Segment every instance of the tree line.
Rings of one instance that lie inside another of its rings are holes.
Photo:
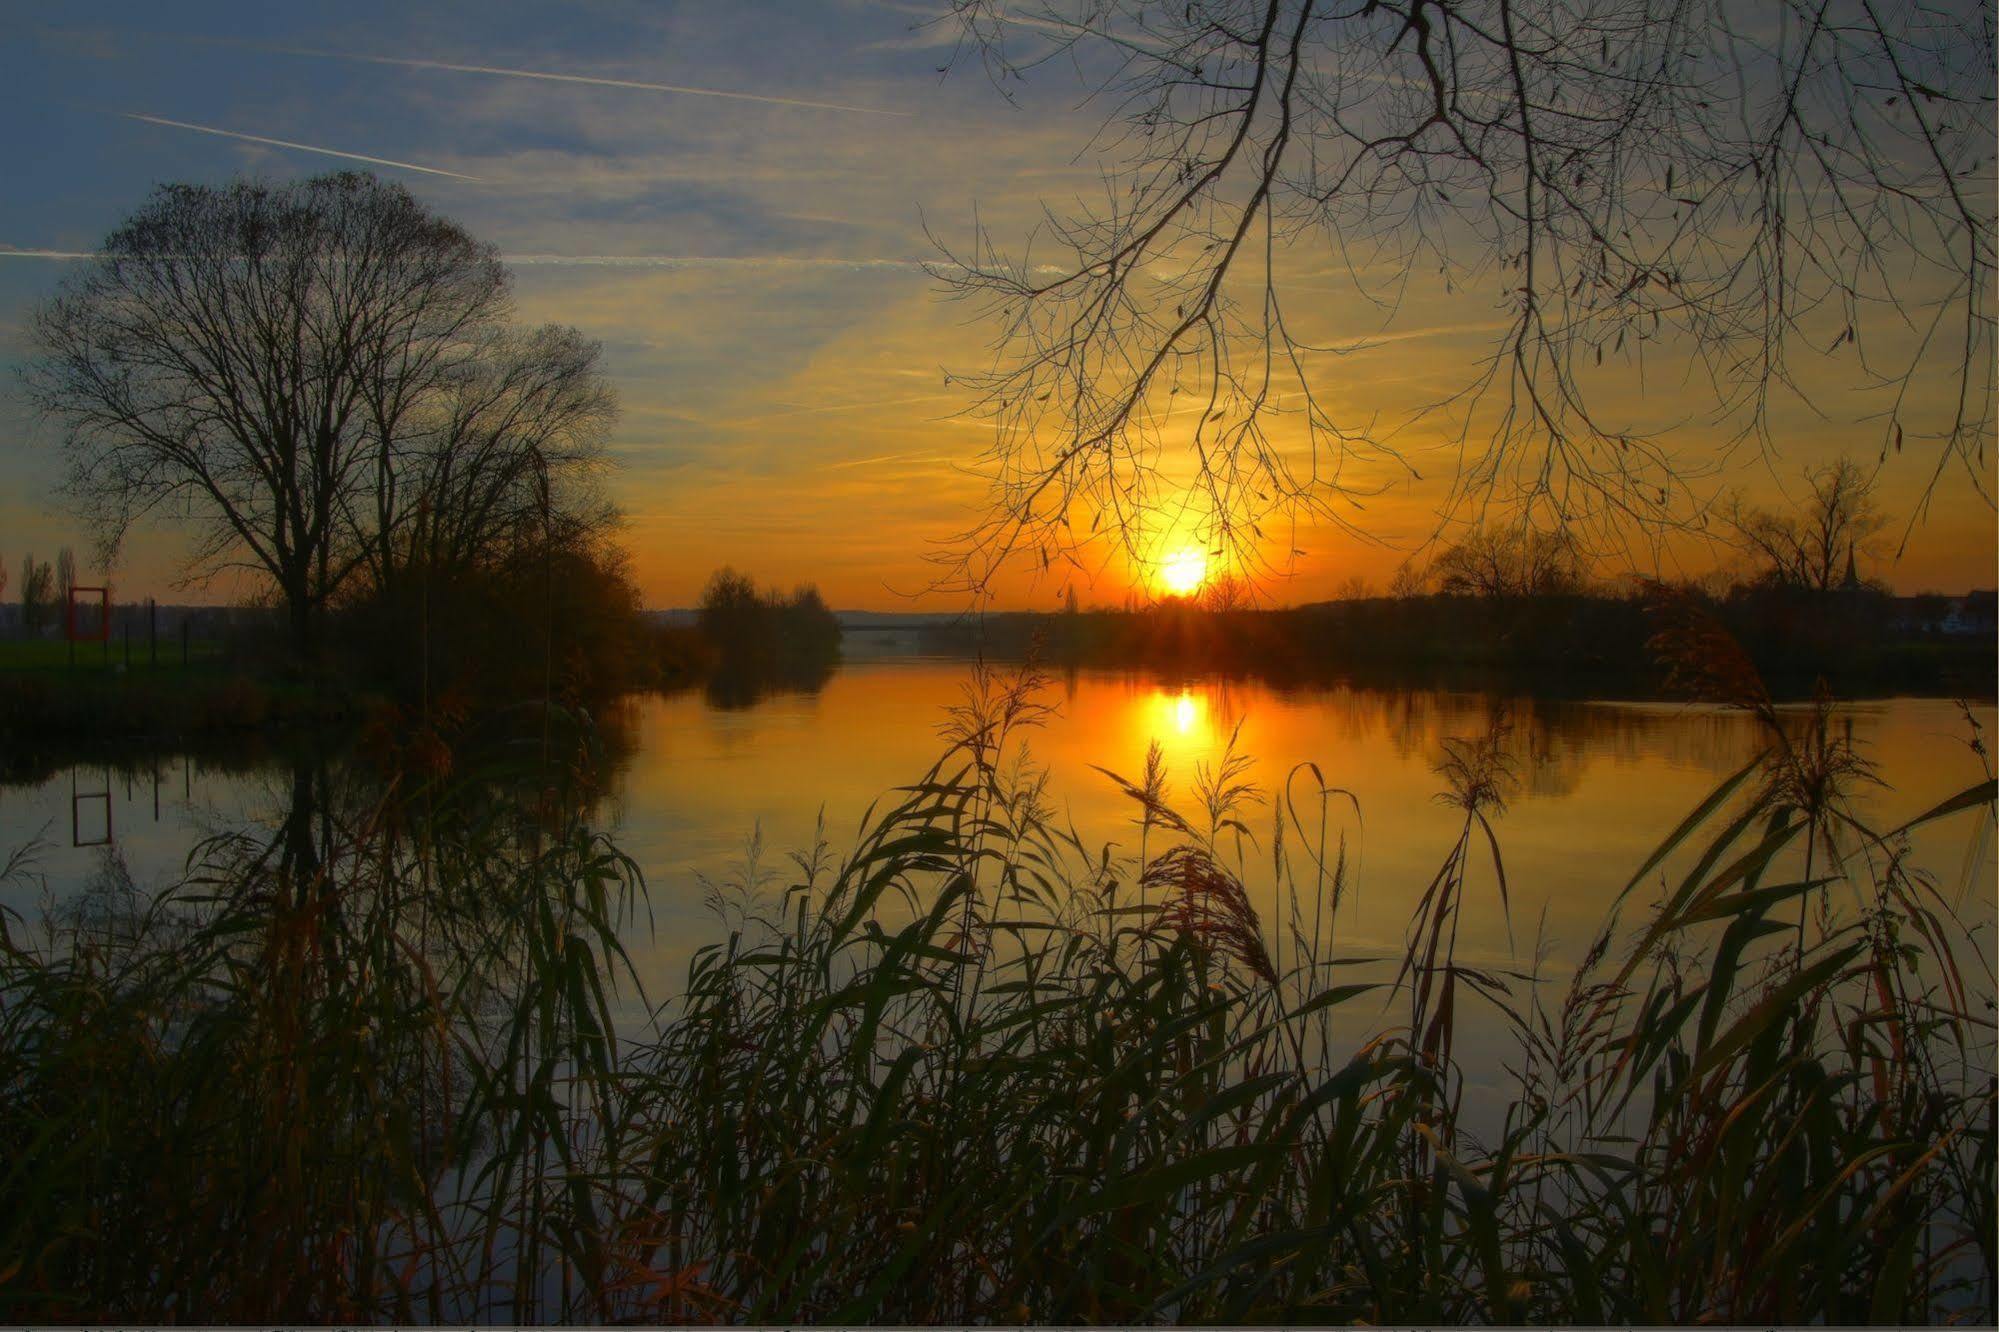
[[[72,589],[77,585],[77,568],[73,551],[67,546],[60,548],[54,561],[38,561],[31,550],[21,560],[17,582],[18,625],[23,634],[36,635],[61,622]],[[0,599],[4,599],[9,585],[9,577],[4,562],[0,562]]]

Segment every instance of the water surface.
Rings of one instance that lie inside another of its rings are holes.
[[[1109,844],[1114,858],[1137,849],[1136,806],[1097,766],[1137,779],[1155,742],[1169,767],[1169,801],[1197,822],[1196,774],[1214,769],[1232,738],[1263,798],[1246,806],[1241,851],[1259,911],[1274,912],[1267,857],[1274,801],[1317,823],[1319,778],[1353,796],[1330,804],[1327,843],[1343,838],[1358,874],[1338,932],[1343,950],[1398,952],[1411,908],[1457,836],[1458,815],[1437,803],[1446,741],[1502,731],[1513,793],[1497,823],[1511,906],[1503,912],[1494,875],[1481,868],[1461,930],[1464,959],[1573,961],[1594,937],[1612,897],[1665,834],[1764,743],[1756,723],[1739,713],[1699,705],[1558,701],[1469,693],[1332,686],[1281,690],[1254,683],[1085,672],[1052,678],[1042,696],[1053,712],[1025,734],[1027,762],[1049,772],[1049,798],[1093,852]],[[654,927],[630,939],[654,999],[673,991],[692,949],[719,936],[705,885],[750,880],[751,858],[773,891],[796,876],[786,852],[810,847],[820,818],[834,853],[847,847],[872,801],[921,776],[945,748],[939,732],[971,680],[963,661],[884,659],[843,666],[818,692],[776,695],[746,707],[719,707],[698,692],[630,699],[621,718],[636,748],[610,782],[600,819],[647,875]],[[33,879],[5,890],[5,905],[29,914],[113,872],[148,890],[169,885],[203,836],[276,819],[290,791],[290,768],[266,759],[231,767],[179,756],[116,767],[80,762],[34,783],[0,786],[0,855],[37,840]],[[1868,816],[1884,827],[1925,810],[1981,777],[1963,710],[1948,700],[1895,699],[1843,705],[1839,723],[1890,784],[1862,797]],[[1964,821],[1918,848],[1991,947],[1992,859],[1990,845],[1966,845],[1972,826]],[[1995,709],[1977,704],[1970,714],[1990,731]]]

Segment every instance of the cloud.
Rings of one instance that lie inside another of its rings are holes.
[[[121,113],[125,118],[155,125],[176,128],[255,143],[432,175],[477,182],[479,178],[440,168],[256,135],[139,113]]]
[[[774,95],[662,83],[420,59],[391,57],[288,46],[261,46],[272,53],[418,69],[725,99],[796,108],[902,118],[909,118],[912,112]]]
[[[747,268],[760,269],[807,268],[852,271],[889,271],[919,273],[926,271],[926,262],[912,259],[857,258],[775,255],[723,256],[616,255],[509,254],[501,256],[504,263],[518,266],[642,268],[675,270]]]
[[[722,256],[692,255],[574,255],[533,253],[500,255],[501,261],[510,266],[528,267],[631,268],[672,271],[685,270],[829,270],[845,272],[889,272],[921,275],[945,266],[924,260],[857,257],[766,255]],[[0,245],[0,258],[28,258],[59,261],[87,260],[98,257],[96,253]],[[243,135],[231,135],[284,146],[300,146]],[[458,176],[462,179],[477,181],[478,177]],[[332,152],[322,148],[307,151]]]
[[[971,21],[961,10],[908,3],[903,0],[868,0],[877,7],[919,19],[906,37],[871,43],[872,50],[920,50],[959,44],[975,37]],[[1124,47],[1159,54],[1169,49],[1163,41],[1149,34],[1135,33],[1087,18],[1066,21],[1056,17],[1025,14],[998,9],[982,12],[980,21],[998,27],[1027,28],[1052,33],[1057,40],[1068,41],[1090,36]]]
[[[834,404],[786,409],[712,424],[719,428],[733,428],[765,423],[776,420],[803,416],[869,410],[941,401],[956,401],[960,395],[948,394],[930,394],[883,400]]]
[[[891,462],[900,462],[924,464],[940,464],[954,469],[962,465],[962,460],[945,455],[927,454],[916,452],[907,452],[852,459],[825,464],[818,470],[833,471],[873,466]]]

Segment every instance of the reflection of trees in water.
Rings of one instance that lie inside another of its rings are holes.
[[[282,765],[293,753],[338,751],[352,734],[306,729],[294,731],[203,732],[187,736],[68,736],[59,743],[44,742],[0,747],[0,787],[42,785],[79,766],[100,769],[109,777],[125,783],[192,783],[193,779],[214,775],[236,777]]]
[[[703,686],[703,697],[710,707],[722,710],[740,710],[749,708],[770,697],[786,694],[818,694],[837,670],[838,660],[822,658],[760,665],[722,664],[710,676]]]
[[[133,1322],[161,1322],[192,1308],[221,1323],[275,1315],[283,1321],[469,1321],[491,1306],[543,1234],[570,1231],[568,1175],[548,1162],[578,1141],[602,1141],[612,1105],[609,1001],[629,978],[614,941],[638,899],[638,871],[588,823],[606,753],[590,728],[561,720],[474,752],[434,746],[422,729],[382,738],[389,751],[300,757],[269,772],[266,802],[250,823],[202,843],[181,882],[159,897],[136,890],[115,854],[46,940],[0,950],[0,984],[13,1037],[0,1117],[20,1128],[34,1115],[65,1116],[29,1189],[15,1179],[0,1201],[0,1247],[27,1235],[78,1234],[79,1242],[42,1251],[39,1289],[91,1300]],[[422,1319],[406,1295],[412,1280],[435,1291]],[[116,1087],[117,1095],[76,1100],[77,1088]],[[508,1321],[529,1321],[526,1289]]]
[[[1502,697],[1426,691],[1383,691],[1341,688],[1322,699],[1355,735],[1382,734],[1401,757],[1437,761],[1447,739],[1481,736],[1501,729],[1500,751],[1524,794],[1545,797],[1573,794],[1594,763],[1626,765],[1648,760],[1720,771],[1741,765],[1761,747],[1753,720],[1743,714],[1692,706],[1682,708],[1615,706],[1525,697]]]

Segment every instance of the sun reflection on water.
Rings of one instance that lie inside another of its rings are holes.
[[[1156,740],[1172,757],[1203,755],[1212,745],[1211,699],[1207,690],[1196,688],[1155,688],[1149,691],[1139,722],[1144,732],[1143,739],[1148,744]]]

